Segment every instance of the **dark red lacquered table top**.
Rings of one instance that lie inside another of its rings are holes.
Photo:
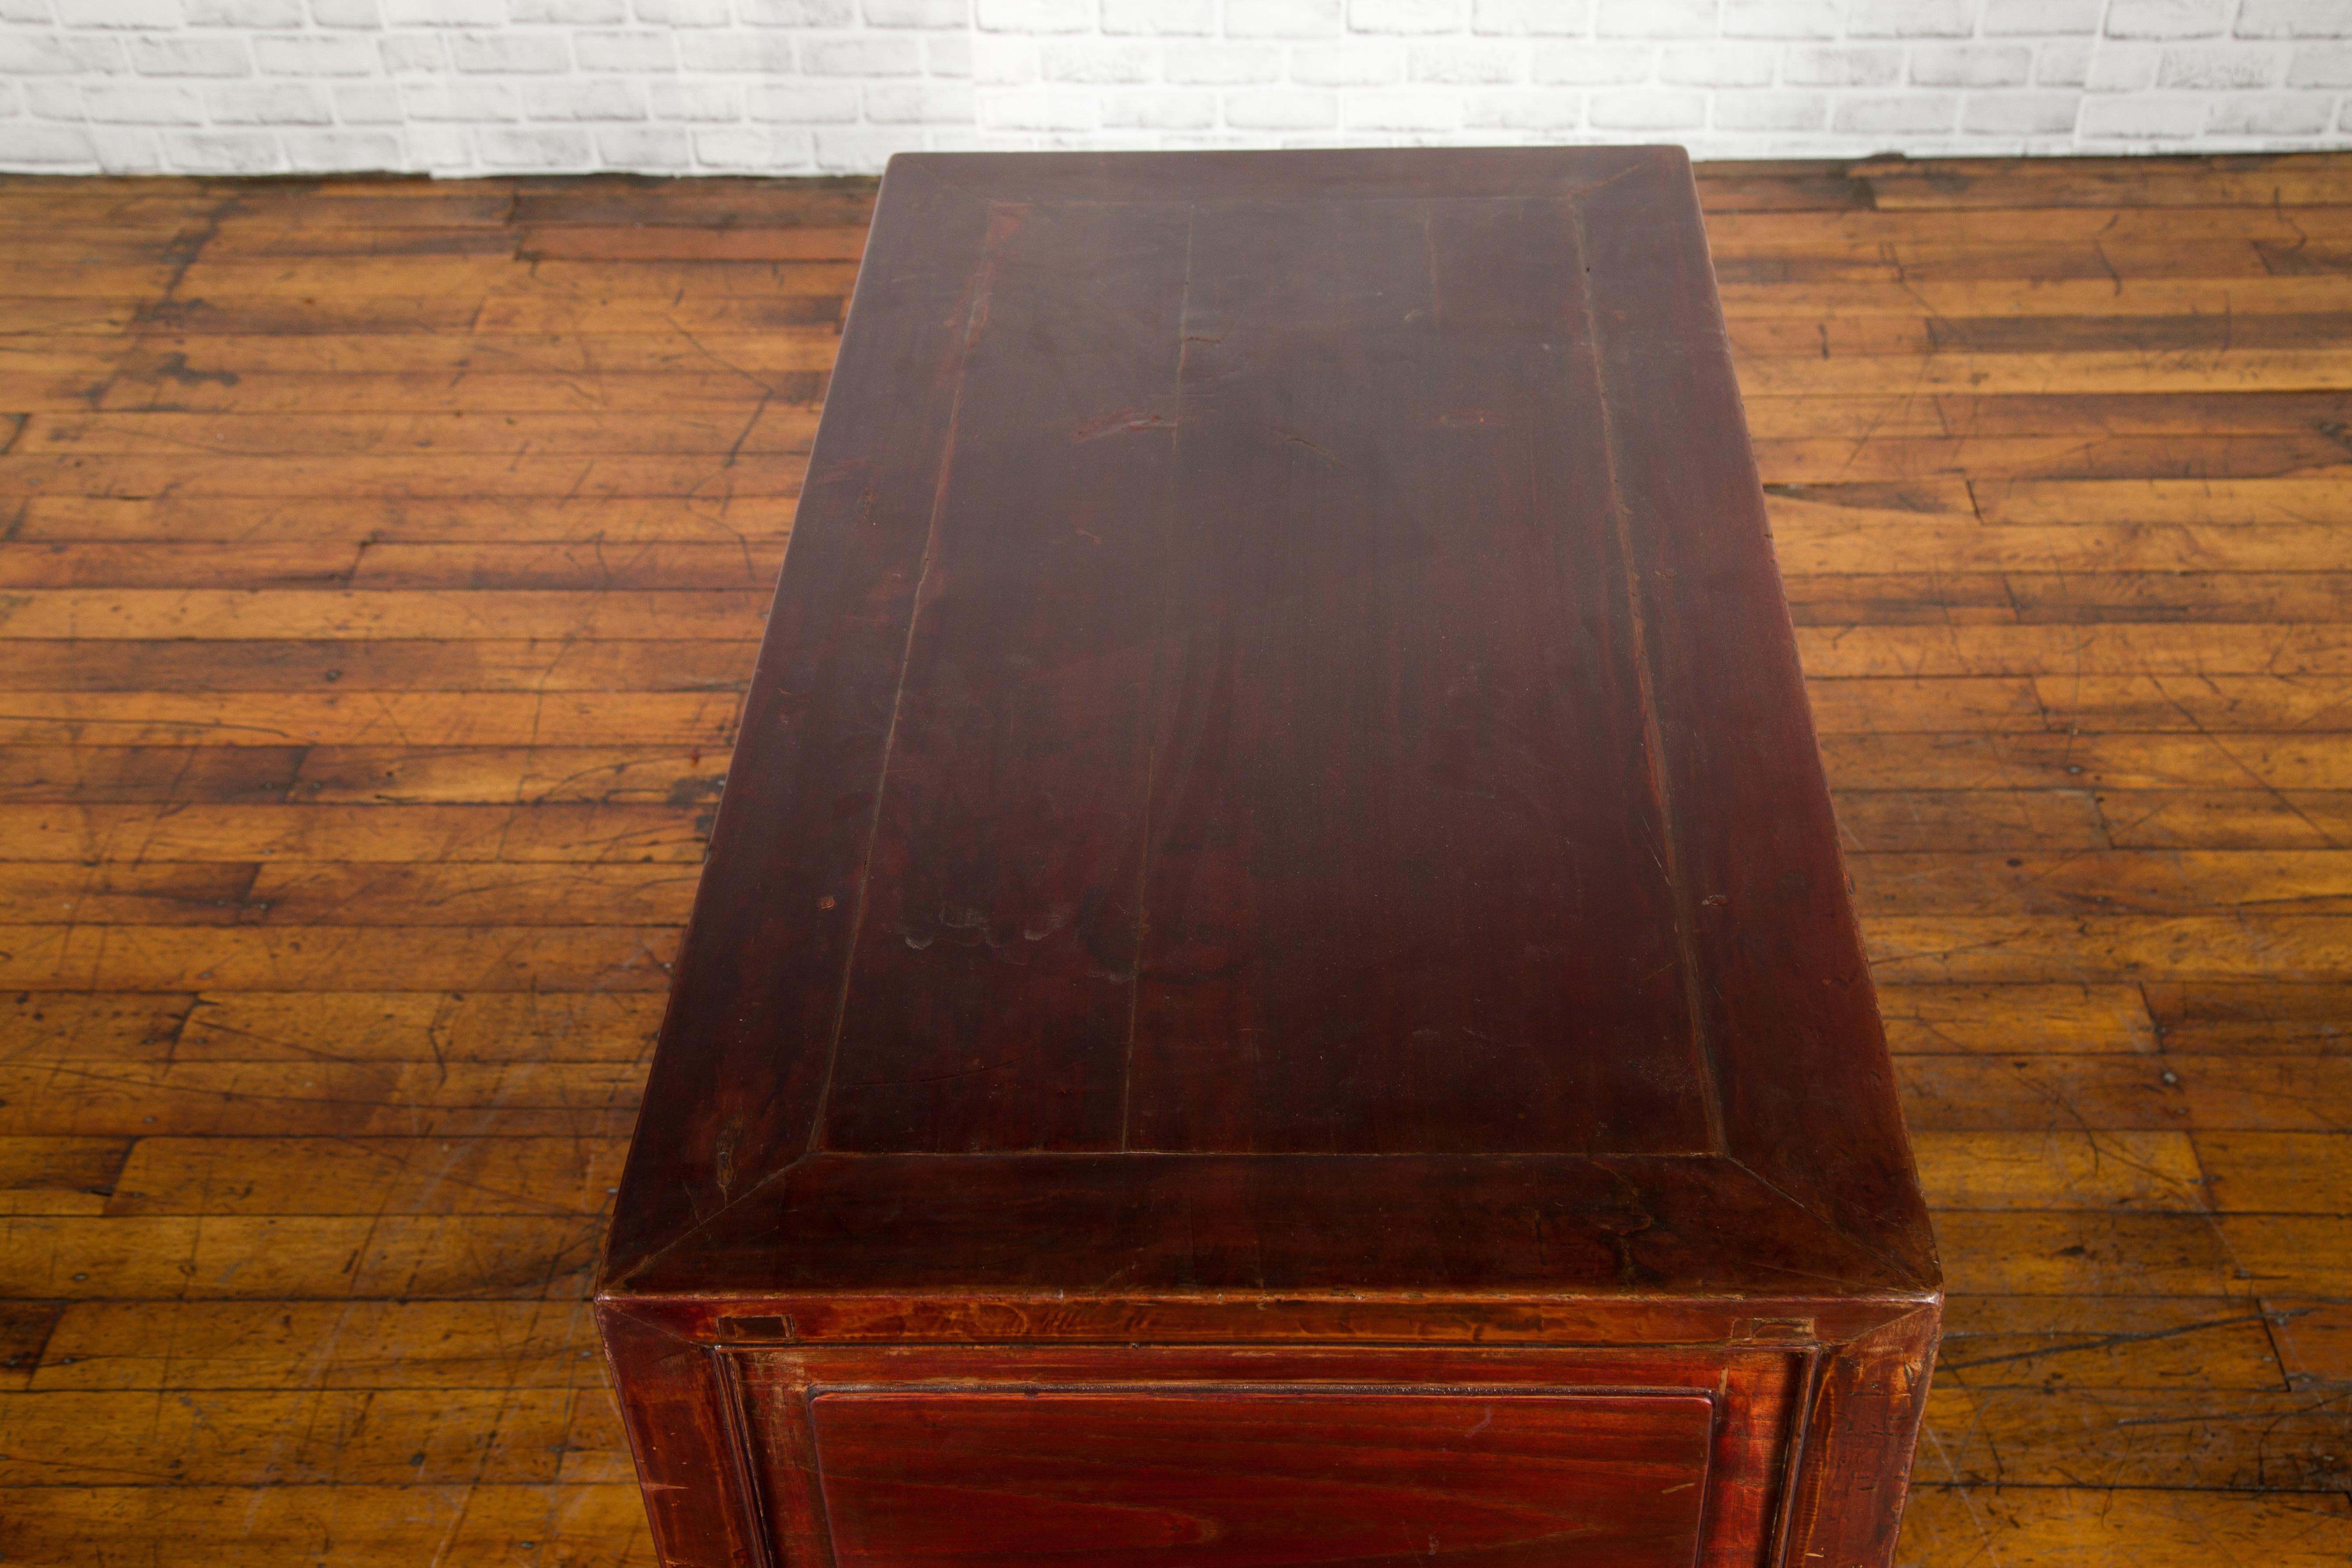
[[[614,1223],[604,1288],[623,1293],[903,1290],[1859,1293],[1931,1290],[1936,1268],[1846,892],[1687,165],[1672,148],[906,158],[887,177]]]

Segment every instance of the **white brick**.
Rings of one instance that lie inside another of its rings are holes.
[[[2091,90],[2100,92],[2139,92],[2151,87],[2161,60],[2161,49],[2153,44],[2104,44],[2092,50],[2084,85]]]
[[[866,25],[883,27],[945,28],[967,26],[972,18],[970,0],[864,0],[860,12]]]
[[[2129,140],[2174,140],[2192,138],[2203,131],[2208,107],[2205,100],[2190,97],[2137,96],[2126,98],[2097,98],[2085,100],[2078,125],[2082,136]]]
[[[2215,98],[2210,105],[2204,132],[2210,136],[2268,137],[2313,137],[2325,131],[2336,99],[2329,93],[2266,92]]]
[[[1334,93],[1286,89],[1260,89],[1232,91],[1223,96],[1223,118],[1227,126],[1246,130],[1294,131],[1338,126],[1339,120],[1338,99]]]
[[[203,94],[212,122],[218,124],[278,125],[329,125],[335,120],[326,91],[316,84],[304,82],[245,82],[213,86]]]
[[[1099,121],[1093,95],[1066,88],[1009,87],[982,89],[976,93],[977,122],[985,129],[1020,131],[1076,131],[1090,129]]]
[[[402,134],[409,166],[442,173],[475,170],[477,163],[472,131],[463,126],[440,124],[409,124]]]
[[[501,26],[506,22],[505,0],[383,0],[385,21],[393,26],[445,26],[483,28]]]
[[[1603,37],[1634,37],[1650,38],[1713,37],[1718,26],[1717,0],[1599,0],[1595,21],[1596,33]]]
[[[669,30],[641,28],[576,32],[572,36],[573,53],[580,69],[589,71],[646,72],[667,71],[675,67],[676,39]]]
[[[511,22],[526,25],[608,26],[626,24],[629,18],[626,0],[507,0]]]
[[[364,76],[375,74],[380,56],[374,43],[364,37],[343,36],[298,36],[257,38],[254,46],[254,61],[263,74],[308,78]]]
[[[1339,87],[1387,85],[1403,80],[1405,54],[1402,44],[1387,40],[1349,40],[1338,46],[1293,48],[1289,58],[1289,77],[1301,85]]]
[[[1036,81],[1039,75],[1039,49],[1032,39],[982,36],[971,40],[971,72],[973,81],[985,85],[1016,85]]]
[[[310,0],[310,17],[316,26],[331,28],[377,30],[383,26],[377,0]]]
[[[85,118],[82,95],[85,84],[71,81],[47,79],[26,82],[24,89],[28,111],[37,118],[62,121],[79,121]]]
[[[1840,36],[1843,24],[1843,7],[1834,0],[1724,0],[1722,33],[1731,38],[1832,39]]]
[[[530,81],[520,84],[520,102],[524,117],[535,121],[641,121],[648,118],[647,93],[644,83],[611,78],[589,78],[569,79]]]
[[[2251,37],[2352,37],[2352,8],[2342,0],[2242,0],[2235,28],[2237,35]]]
[[[772,172],[806,166],[813,159],[813,140],[809,133],[773,129],[734,128],[697,132],[692,138],[696,160],[704,166],[719,169]]]
[[[1340,101],[1341,121],[1348,129],[1361,131],[1443,131],[1461,125],[1463,119],[1462,99],[1455,90],[1438,89],[1379,89],[1346,95]]]
[[[99,73],[125,68],[122,45],[114,38],[68,37],[0,34],[0,74],[15,77]]]
[[[56,19],[49,0],[0,0],[0,22],[32,26],[46,26],[53,25]]]
[[[1704,124],[1706,111],[1706,96],[1698,92],[1647,89],[1612,89],[1593,93],[1590,105],[1590,121],[1594,128],[1606,130],[1664,131],[1696,127]]]
[[[0,120],[14,118],[24,112],[21,100],[22,94],[15,84],[0,79]]]
[[[1962,109],[1962,127],[1965,131],[1992,135],[2062,135],[2073,132],[2082,99],[2075,93],[2023,91],[1997,93],[1970,93]]]
[[[402,170],[412,166],[405,156],[399,135],[388,132],[323,130],[289,130],[278,136],[289,167],[299,171],[320,173],[344,171],[380,172]]]
[[[2042,87],[2083,87],[2087,81],[2092,46],[2088,40],[2063,40],[2046,42],[2037,46],[2033,81]]]
[[[812,38],[800,45],[801,67],[807,74],[865,77],[915,76],[922,69],[919,41],[904,36],[885,36],[860,37]]]
[[[1154,139],[1153,146],[1166,150],[1228,151],[1247,149],[1264,144],[1258,139],[1231,132],[1183,132],[1163,134]],[[1349,138],[1337,133],[1318,133],[1304,139],[1319,147],[1349,145]],[[1050,149],[1066,139],[1056,137],[1038,138],[1039,146]],[[1105,136],[1103,140],[1107,150],[1113,150],[1114,138]]]
[[[394,75],[411,74],[419,75],[444,73],[447,70],[446,53],[441,37],[432,34],[409,34],[383,37],[377,45],[378,54],[384,70]]]
[[[481,160],[486,166],[496,169],[560,171],[577,171],[593,166],[593,141],[586,132],[568,128],[502,127],[486,128],[476,136]]]
[[[90,128],[91,143],[100,169],[110,174],[157,174],[166,168],[157,134],[151,130],[115,126],[94,126]]]
[[[133,68],[142,75],[227,78],[251,75],[253,68],[247,39],[235,36],[183,35],[179,36],[142,36],[130,40],[129,55]]]
[[[1658,80],[1668,84],[1725,87],[1758,87],[1772,83],[1776,65],[1773,51],[1750,46],[1714,45],[1710,46],[1669,46],[1661,52],[1658,68]]]
[[[343,83],[333,87],[332,95],[337,121],[349,125],[399,125],[404,118],[398,88],[388,82]]]
[[[867,121],[880,124],[911,124],[929,123],[970,124],[974,117],[974,89],[968,84],[957,82],[894,83],[873,86],[865,89],[865,114]]]
[[[1871,133],[1949,132],[1957,120],[1958,100],[1952,94],[1911,92],[1903,94],[1864,95],[1842,100],[1833,109],[1832,123],[1833,130]]]
[[[168,29],[184,26],[185,18],[178,0],[53,0],[58,18],[65,26],[109,29]]]
[[[2092,34],[2096,33],[2106,0],[1986,0],[1981,29],[1985,36]]]
[[[1968,37],[1977,29],[1979,0],[1851,0],[1845,32],[1853,37]]]
[[[1148,90],[1129,89],[1108,95],[1101,103],[1101,124],[1112,128],[1204,129],[1216,124],[1217,101],[1215,93],[1202,89],[1160,89]],[[992,122],[1006,123],[1001,118]]]
[[[2209,42],[2167,48],[2163,52],[2157,79],[2158,87],[2224,91],[2258,89],[2277,85],[2284,77],[2288,56],[2284,47]]]
[[[2229,0],[2110,0],[2103,28],[2106,37],[2119,38],[2174,38],[2218,36],[2228,23]]]
[[[1107,35],[1209,36],[1217,30],[1217,0],[1100,0],[1100,26]]]
[[[1792,85],[1870,87],[1890,85],[1899,79],[1905,65],[1904,52],[1898,47],[1880,46],[1791,48],[1783,59],[1782,80]]]
[[[1505,84],[1523,79],[1527,59],[1527,49],[1516,44],[1500,44],[1484,39],[1437,39],[1414,42],[1407,47],[1407,74],[1411,80],[1467,85]]]
[[[457,35],[447,40],[448,54],[455,69],[467,74],[548,74],[568,72],[573,68],[569,39],[559,34],[522,32],[519,33]]]
[[[431,81],[407,84],[402,88],[402,101],[410,120],[467,122],[513,120],[518,112],[513,89],[505,84],[481,81]]]
[[[1094,0],[974,0],[975,22],[984,31],[1021,33],[1073,32],[1091,29],[1096,20]]]
[[[682,171],[692,167],[693,156],[690,134],[679,127],[646,125],[601,128],[593,134],[599,160],[604,166],[645,171]]]
[[[632,16],[640,23],[675,27],[712,28],[729,26],[734,22],[730,0],[632,0]]]
[[[719,73],[751,73],[768,76],[789,76],[799,72],[791,33],[780,30],[753,33],[699,29],[679,35],[677,39],[680,63],[687,70]]]
[[[164,158],[170,167],[183,172],[229,174],[276,173],[285,168],[282,144],[275,134],[262,132],[226,132],[196,131],[170,132],[163,138]]]
[[[1910,57],[1910,80],[1916,85],[1944,87],[2000,87],[2023,85],[2030,79],[2033,60],[2032,49],[2020,46],[1996,47],[1930,44],[1914,47]]]
[[[1154,81],[1160,75],[1160,53],[1158,45],[1097,38],[1075,40],[1055,38],[1042,41],[1038,47],[1039,77],[1045,81],[1108,83],[1130,83]]]
[[[1558,85],[1622,85],[1650,80],[1654,71],[1656,50],[1644,46],[1575,44],[1545,44],[1538,47],[1531,64],[1532,79],[1539,83]]]
[[[82,112],[94,122],[157,125],[203,125],[206,119],[203,100],[194,88],[145,83],[85,85],[80,95]]]
[[[1360,33],[1435,34],[1460,31],[1467,20],[1467,7],[1464,0],[1348,0],[1346,18],[1349,30]]]
[[[26,29],[14,32],[0,29],[0,79],[20,79],[38,75],[70,75],[79,72],[79,63],[62,39],[53,33],[37,35]]]
[[[1283,56],[1279,47],[1259,45],[1170,43],[1164,48],[1162,68],[1169,82],[1210,85],[1235,85],[1278,81],[1283,74]]]
[[[98,163],[89,132],[82,126],[32,124],[0,124],[0,164],[14,168],[37,168],[46,166],[94,168]]]
[[[940,152],[973,152],[995,150],[1027,150],[1034,139],[1012,133],[985,133],[971,129],[950,130],[937,127],[922,133],[922,150]],[[1161,145],[1160,138],[1101,133],[1105,150],[1117,150],[1133,144],[1133,150],[1152,150]],[[820,142],[831,141],[842,148],[853,146],[860,139],[854,134],[832,136],[820,132]],[[829,149],[821,144],[818,155],[824,156]],[[878,163],[863,166],[870,170],[881,166]]]
[[[856,84],[842,81],[762,82],[751,90],[742,106],[752,121],[785,124],[814,125],[857,122],[861,110],[861,90]],[[742,118],[741,113],[725,116],[704,115],[694,118]]]
[[[1465,122],[1472,127],[1519,131],[1557,132],[1579,128],[1583,124],[1586,106],[1583,93],[1570,89],[1540,88],[1476,94],[1468,100]]]
[[[745,112],[743,89],[734,85],[677,80],[656,80],[649,84],[649,110],[656,119],[697,121],[740,121]],[[793,89],[778,88],[764,89],[783,94]]]
[[[1717,129],[1760,131],[1819,131],[1826,125],[1830,101],[1826,94],[1785,90],[1726,91],[1715,99],[1711,123]]]
[[[923,58],[927,73],[933,76],[969,78],[971,74],[971,38],[967,34],[930,35],[924,39]]]
[[[1580,35],[1589,32],[1592,25],[1592,0],[1473,0],[1472,28],[1475,33],[1503,35]]]
[[[1337,36],[1342,29],[1341,0],[1229,0],[1223,21],[1228,37],[1300,37]]]
[[[2352,88],[2352,45],[2306,45],[2298,47],[2294,54],[2286,78],[2287,84],[2293,87]]]
[[[124,41],[118,37],[100,35],[68,37],[64,42],[78,72],[102,75],[126,73],[129,68]]]
[[[302,26],[303,13],[300,0],[185,0],[184,9],[190,26],[252,28],[291,28]]]
[[[842,28],[854,26],[856,20],[855,0],[737,0],[738,19],[745,25],[762,26]]]

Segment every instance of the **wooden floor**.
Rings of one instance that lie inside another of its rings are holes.
[[[803,183],[227,184],[0,180],[0,1552],[8,1563],[637,1563],[649,1552],[582,1301],[860,244],[869,186]],[[1954,1300],[1901,1559],[1934,1565],[2341,1564],[2352,1555],[2352,157],[2182,163],[1717,168],[1703,182],[1755,439]]]

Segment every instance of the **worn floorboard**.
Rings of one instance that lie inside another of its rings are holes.
[[[0,1561],[633,1565],[650,1556],[582,1300],[872,200],[866,182],[233,182],[0,181]],[[2339,1563],[2352,1558],[2352,156],[1703,168],[1717,259],[1853,874],[1954,1295],[1901,1561],[1916,1568]]]

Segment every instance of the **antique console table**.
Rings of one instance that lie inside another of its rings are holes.
[[[682,1565],[1544,1564],[1587,1568],[1874,1568],[1890,1557],[1939,1318],[1939,1276],[1840,863],[1687,163],[1676,149],[900,157],[887,176],[599,1280],[598,1310],[663,1561]]]

